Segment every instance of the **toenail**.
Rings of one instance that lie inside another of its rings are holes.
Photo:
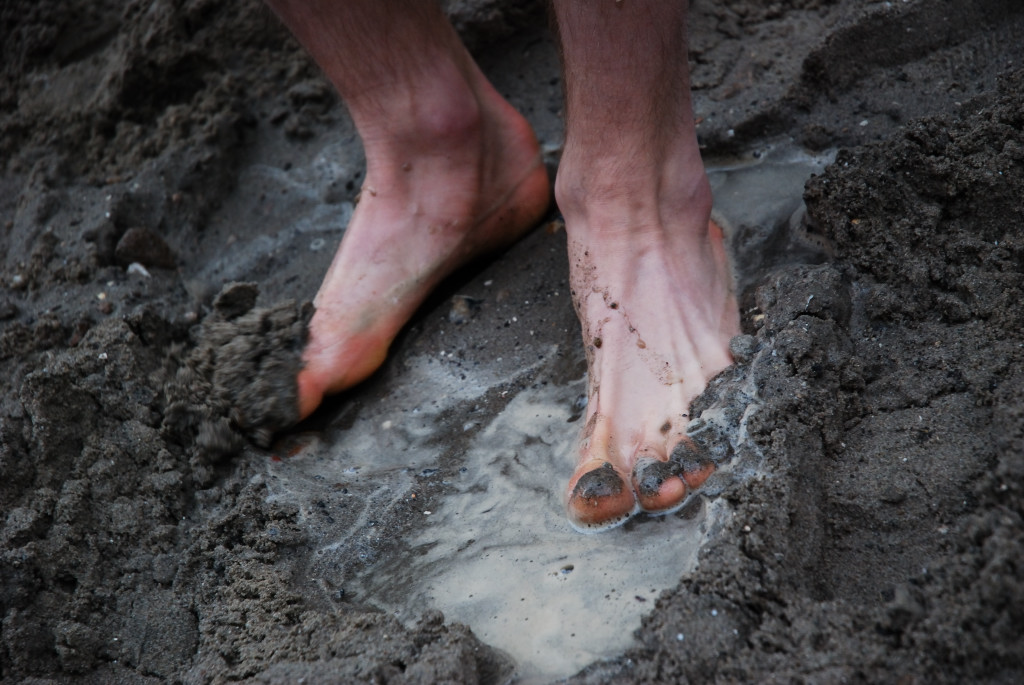
[[[699,488],[704,482],[716,469],[715,463],[708,457],[706,451],[688,441],[680,442],[674,449],[669,461],[674,464],[680,477],[689,488]]]
[[[591,500],[619,495],[623,489],[622,480],[610,462],[604,462],[602,466],[588,472],[579,479],[573,491],[575,497]]]
[[[703,451],[693,443],[687,440],[679,443],[673,450],[669,461],[677,466],[678,470],[683,473],[687,473],[701,470],[712,464]]]
[[[635,489],[640,496],[646,498],[657,496],[660,492],[661,486],[665,481],[678,475],[678,466],[670,462],[654,461],[646,461],[635,466],[633,477]]]

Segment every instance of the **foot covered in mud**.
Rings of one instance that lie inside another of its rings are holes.
[[[708,380],[732,362],[728,341],[739,332],[738,312],[720,228],[707,220],[707,211],[695,211],[689,227],[681,215],[675,215],[676,225],[612,222],[600,227],[588,213],[566,217],[570,241],[570,266],[574,303],[581,321],[589,368],[587,417],[580,441],[577,469],[569,482],[567,508],[571,524],[582,532],[594,532],[619,525],[637,512],[668,513],[680,508],[690,491],[700,486],[714,470],[714,465],[686,435],[690,402],[704,389]]]

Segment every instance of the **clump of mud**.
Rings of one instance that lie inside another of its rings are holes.
[[[268,447],[274,434],[298,422],[297,376],[302,367],[301,355],[307,339],[307,326],[313,311],[311,303],[284,302],[268,308],[255,308],[259,287],[251,282],[226,285],[214,301],[212,313],[204,320],[194,344],[184,356],[172,379],[166,386],[167,404],[164,429],[189,445],[198,460],[216,461],[240,451],[247,438],[262,447]]]

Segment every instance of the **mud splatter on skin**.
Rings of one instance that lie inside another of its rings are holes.
[[[678,477],[680,472],[675,463],[653,460],[638,463],[634,469],[633,481],[637,492],[641,497],[652,497],[658,494],[663,483],[670,478]]]
[[[573,491],[573,495],[588,501],[595,501],[603,498],[616,496],[622,493],[624,488],[622,480],[610,462],[604,462],[601,467],[592,470],[583,475],[578,481]]]

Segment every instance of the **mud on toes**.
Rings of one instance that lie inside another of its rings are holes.
[[[567,508],[570,524],[577,530],[584,533],[593,533],[612,528],[622,524],[632,516],[638,509],[633,490],[615,467],[609,461],[604,461],[601,465],[583,473],[571,488]],[[584,470],[581,466],[577,471]]]

